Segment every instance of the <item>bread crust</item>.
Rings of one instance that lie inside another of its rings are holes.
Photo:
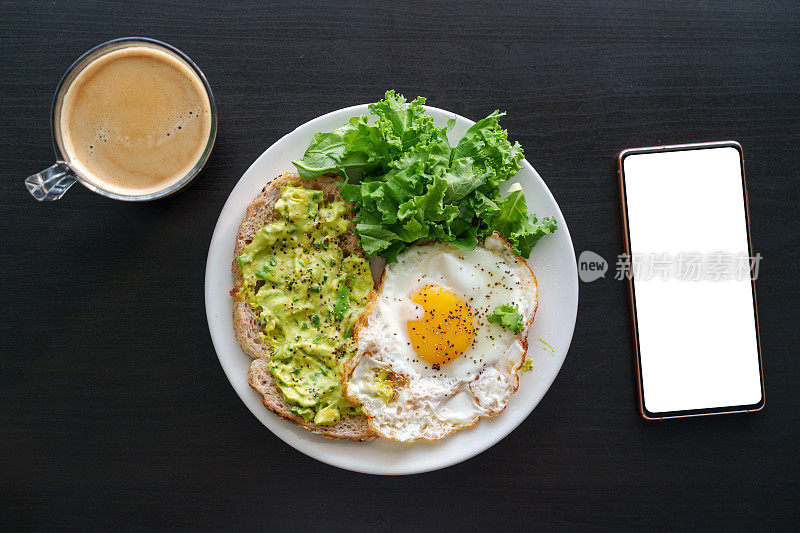
[[[233,299],[233,325],[237,340],[243,350],[253,358],[248,375],[249,385],[262,395],[264,405],[280,417],[296,424],[311,432],[333,439],[348,439],[358,441],[373,440],[376,436],[363,415],[346,417],[334,426],[323,426],[312,423],[291,412],[291,405],[285,400],[268,368],[268,364],[272,354],[272,347],[261,340],[257,314],[248,302],[238,295],[244,281],[240,273],[236,259],[252,240],[257,230],[278,218],[274,209],[275,203],[280,197],[281,186],[294,185],[323,192],[323,202],[343,201],[337,186],[338,178],[330,173],[304,182],[297,173],[283,173],[266,184],[248,207],[237,234],[232,270],[234,285],[231,295]],[[356,254],[363,256],[352,222],[348,232],[340,237],[340,244],[346,256]],[[352,220],[352,213],[348,210],[346,216]]]

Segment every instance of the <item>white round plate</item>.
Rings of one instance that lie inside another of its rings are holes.
[[[367,105],[359,105],[329,113],[302,125],[273,144],[250,167],[235,186],[221,212],[210,244],[205,277],[205,302],[210,333],[221,364],[235,391],[255,416],[275,435],[298,450],[320,461],[349,470],[377,474],[408,474],[429,471],[453,465],[479,454],[505,437],[531,413],[551,385],[563,363],[570,344],[576,319],[578,300],[578,281],[575,256],[569,232],[558,205],[542,179],[527,161],[522,161],[522,168],[513,180],[521,183],[530,211],[540,216],[556,216],[559,230],[539,241],[528,261],[539,281],[539,305],[534,322],[529,331],[529,358],[533,358],[533,370],[523,375],[519,389],[503,412],[495,418],[485,418],[473,428],[463,430],[436,442],[402,443],[380,439],[365,443],[329,440],[309,432],[276,416],[263,405],[259,394],[250,388],[247,376],[251,359],[238,345],[232,326],[232,301],[229,293],[233,284],[231,269],[236,235],[247,206],[269,180],[283,172],[295,170],[291,161],[302,156],[316,132],[333,130],[345,124],[350,117],[368,114]],[[438,125],[443,127],[448,119],[455,118],[457,123],[448,135],[453,146],[474,122],[450,112],[425,106]]]

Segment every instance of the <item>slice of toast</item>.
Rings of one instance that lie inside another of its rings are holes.
[[[338,178],[333,175],[324,175],[305,182],[295,173],[284,173],[269,182],[248,207],[237,235],[232,271],[234,279],[233,298],[233,326],[238,341],[243,350],[254,358],[248,375],[250,386],[262,395],[265,406],[282,418],[294,422],[309,431],[333,439],[372,440],[376,436],[363,416],[349,416],[333,426],[323,426],[308,422],[301,417],[291,412],[291,406],[284,398],[267,367],[273,349],[261,340],[259,335],[260,329],[256,312],[247,301],[239,298],[238,293],[243,283],[236,259],[252,240],[256,231],[278,218],[273,207],[281,194],[281,187],[291,185],[323,191],[323,204],[342,200],[337,184]],[[348,233],[340,237],[340,244],[345,256],[353,254],[363,255],[352,223]]]

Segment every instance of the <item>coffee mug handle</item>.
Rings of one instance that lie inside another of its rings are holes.
[[[66,162],[58,161],[53,165],[46,169],[25,179],[25,185],[31,195],[38,201],[53,201],[62,197],[66,192],[77,180],[72,169]]]

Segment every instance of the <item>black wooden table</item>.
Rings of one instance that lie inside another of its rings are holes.
[[[468,529],[703,528],[788,529],[800,525],[799,319],[800,81],[800,8],[796,2],[557,2],[513,3],[293,3],[266,6],[217,2],[0,2],[0,220],[2,236],[0,345],[0,524],[27,527],[62,526],[85,528],[174,526],[231,529]],[[637,415],[626,287],[610,277],[581,286],[580,307],[573,343],[557,381],[530,417],[502,442],[472,460],[438,472],[409,477],[376,477],[338,470],[304,456],[277,439],[248,412],[226,380],[211,343],[205,319],[203,286],[206,252],[220,208],[242,173],[265,148],[301,123],[334,109],[378,99],[387,88],[428,97],[429,103],[477,120],[498,107],[509,112],[504,124],[552,190],[569,225],[577,253],[589,249],[613,259],[622,248],[614,156],[623,147],[736,138],[745,148],[754,248],[763,255],[758,290],[767,403],[762,413],[645,424]],[[186,51],[206,71],[219,109],[219,138],[208,169],[189,189],[167,200],[138,205],[110,201],[76,185],[62,201],[42,206],[28,196],[21,179],[53,162],[48,120],[51,97],[60,75],[81,52],[103,41],[130,34],[162,39]]]

